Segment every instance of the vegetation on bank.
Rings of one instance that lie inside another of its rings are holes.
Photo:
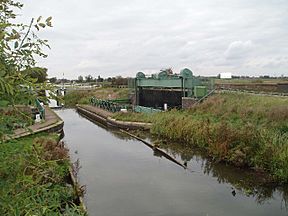
[[[246,94],[228,93],[223,93],[212,96],[202,103],[189,110],[173,110],[168,112],[156,113],[149,117],[148,114],[115,114],[117,120],[153,122],[151,133],[168,139],[181,142],[187,145],[204,148],[214,160],[228,162],[237,166],[246,166],[265,171],[272,174],[276,181],[288,182],[288,98],[281,97],[259,96]]]
[[[0,107],[9,105],[14,106],[20,102],[25,104],[34,103],[35,99],[41,95],[41,90],[48,89],[52,87],[45,82],[46,75],[46,69],[40,68],[36,68],[36,62],[35,57],[48,57],[42,50],[42,48],[49,47],[47,40],[43,40],[37,36],[37,32],[41,29],[45,28],[52,27],[51,16],[44,20],[41,16],[37,19],[31,19],[30,24],[18,23],[19,19],[17,19],[19,12],[24,5],[18,1],[6,0],[4,1],[0,1],[0,21],[1,25],[0,48]],[[44,96],[42,99],[45,100]]]
[[[19,109],[7,108],[0,108],[0,142],[2,141],[5,136],[7,136],[12,135],[14,130],[18,128],[24,128],[30,126],[32,123],[33,125],[33,120],[30,115],[30,114],[24,111],[20,111]]]
[[[258,96],[241,94],[223,94],[215,95],[196,107],[187,111],[173,111],[166,113],[161,113],[155,118],[151,132],[169,139],[174,140],[181,141],[194,146],[205,148],[210,156],[219,161],[226,161],[237,166],[247,166],[266,171],[274,176],[278,181],[288,181],[288,98]]]
[[[0,159],[2,162],[0,166],[0,214],[3,215],[86,215],[80,207],[75,205],[75,201],[77,197],[72,186],[68,184],[69,168],[70,164],[68,156],[68,150],[64,147],[62,142],[57,142],[57,135],[51,136],[50,134],[48,139],[46,134],[34,136],[19,139],[0,144]]]
[[[83,215],[83,212],[75,203],[76,196],[71,185],[67,184],[68,169],[70,165],[66,150],[61,143],[56,142],[56,137],[49,139],[45,138],[45,135],[41,135],[14,140],[7,142],[2,142],[4,137],[8,136],[13,133],[15,129],[28,126],[34,122],[31,116],[31,111],[29,105],[34,105],[36,99],[47,102],[47,98],[43,94],[43,90],[51,90],[52,86],[45,82],[47,74],[47,69],[37,67],[35,57],[47,57],[42,48],[50,48],[47,40],[43,40],[37,36],[39,30],[45,28],[52,27],[52,17],[44,18],[41,16],[36,19],[32,18],[29,24],[19,23],[18,17],[23,6],[21,2],[10,0],[0,1],[0,21],[1,25],[0,48],[0,158],[1,162],[0,167],[0,215]]]
[[[223,79],[215,79],[215,84],[271,84],[284,83],[288,82],[288,78],[286,77],[287,78],[282,77],[284,78],[241,78]]]
[[[118,112],[113,114],[113,118],[117,120],[124,121],[136,122],[151,123],[153,122],[153,118],[155,117],[155,113],[138,113],[134,112],[132,113],[130,112],[126,113],[122,112]]]
[[[113,88],[109,87],[111,88],[101,88],[90,90],[74,90],[69,92],[64,96],[64,100],[65,106],[69,107],[73,107],[77,104],[89,104],[92,97],[95,97],[99,99],[111,99],[128,98],[129,89],[127,88]]]

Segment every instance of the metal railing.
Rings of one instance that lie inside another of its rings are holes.
[[[35,100],[36,108],[38,109],[39,113],[40,113],[41,119],[45,119],[45,107],[42,105],[38,99]]]
[[[211,95],[217,90],[215,89],[214,89],[211,91],[203,97],[198,100],[197,101],[194,105],[196,105],[200,103]]]
[[[98,107],[102,109],[104,109],[111,112],[118,112],[122,110],[120,109],[131,109],[131,106],[127,104],[129,101],[129,99],[122,99],[108,100],[98,99],[94,97],[93,96],[90,100],[91,105]]]

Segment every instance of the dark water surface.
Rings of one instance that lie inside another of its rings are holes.
[[[64,139],[69,149],[72,160],[80,159],[81,168],[79,175],[80,183],[87,186],[85,199],[88,209],[89,215],[102,216],[199,216],[261,215],[274,216],[287,215],[286,202],[288,191],[283,188],[272,188],[246,183],[254,177],[248,173],[222,165],[215,165],[198,156],[183,150],[183,153],[168,149],[176,158],[188,161],[189,170],[185,170],[176,164],[156,154],[144,144],[117,131],[104,128],[82,117],[75,111],[71,109],[56,111],[65,122],[64,129],[65,135]]]

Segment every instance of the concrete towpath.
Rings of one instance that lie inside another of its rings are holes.
[[[16,129],[12,135],[6,137],[5,140],[8,140],[22,137],[38,133],[43,132],[58,132],[62,130],[63,128],[64,123],[62,119],[54,112],[49,107],[45,106],[45,120],[38,123],[36,123],[26,128]]]

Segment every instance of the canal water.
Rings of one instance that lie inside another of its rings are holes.
[[[275,216],[287,215],[286,201],[288,196],[288,192],[284,188],[262,187],[249,181],[254,178],[252,174],[222,165],[216,165],[208,161],[195,152],[179,151],[166,147],[168,151],[178,159],[186,161],[189,168],[186,170],[156,153],[141,142],[131,138],[116,130],[108,129],[92,122],[81,116],[74,109],[57,110],[58,115],[64,120],[64,140],[70,151],[71,159],[75,161],[79,158],[81,167],[78,176],[80,183],[86,186],[85,200],[89,215],[102,216],[226,216],[260,215]]]

